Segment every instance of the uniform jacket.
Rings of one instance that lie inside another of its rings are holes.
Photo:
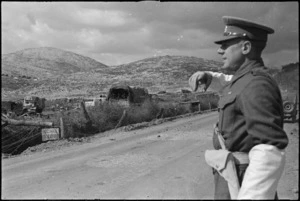
[[[260,58],[259,60],[252,60],[243,64],[235,74],[230,82],[223,87],[221,94],[219,104],[219,118],[218,127],[225,141],[226,148],[230,151],[249,152],[252,147],[259,144],[268,144],[273,145],[280,149],[284,149],[288,143],[288,139],[283,127],[283,109],[281,93],[277,84],[273,78],[266,72],[267,68],[264,66],[263,62]],[[213,141],[215,149],[221,149],[220,145],[216,136],[214,134]]]

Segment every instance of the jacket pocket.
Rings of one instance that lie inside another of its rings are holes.
[[[235,102],[236,98],[236,95],[226,95],[228,96],[224,96],[221,100],[220,98],[219,107],[219,109],[223,109],[222,110],[228,106],[229,105]]]

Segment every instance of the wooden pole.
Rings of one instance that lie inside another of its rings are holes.
[[[84,102],[82,100],[81,105],[81,106],[83,113],[84,116],[87,121],[87,124],[91,122],[91,120],[86,110]]]
[[[34,121],[22,120],[6,119],[2,118],[1,120],[5,122],[8,122],[6,123],[10,125],[25,126],[38,126],[51,127],[53,126],[53,122],[44,122]]]
[[[127,114],[126,110],[124,110],[123,114],[115,128],[115,129],[121,126]]]
[[[161,108],[159,112],[156,116],[156,119],[163,118],[163,114],[164,108]]]
[[[82,111],[84,118],[88,121],[90,121],[90,118],[85,108],[84,102],[82,100],[80,104],[81,106]]]
[[[60,126],[61,136],[60,136],[62,140],[64,137],[64,128],[63,119],[64,118],[60,117]]]

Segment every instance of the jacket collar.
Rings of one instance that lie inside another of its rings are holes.
[[[264,66],[264,62],[263,62],[262,58],[258,58],[260,59],[253,60],[249,60],[242,64],[240,68],[236,72],[233,77],[230,83],[229,84],[231,85],[237,80],[243,76],[248,73],[253,69],[255,68]]]

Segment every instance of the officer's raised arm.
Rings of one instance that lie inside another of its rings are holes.
[[[203,84],[204,86],[204,91],[208,90],[207,89],[211,84],[212,83],[218,83],[222,86],[223,86],[227,83],[230,82],[233,76],[234,75],[229,75],[222,73],[210,71],[198,71],[192,75],[189,79],[189,85],[193,91],[197,91],[198,87]]]

